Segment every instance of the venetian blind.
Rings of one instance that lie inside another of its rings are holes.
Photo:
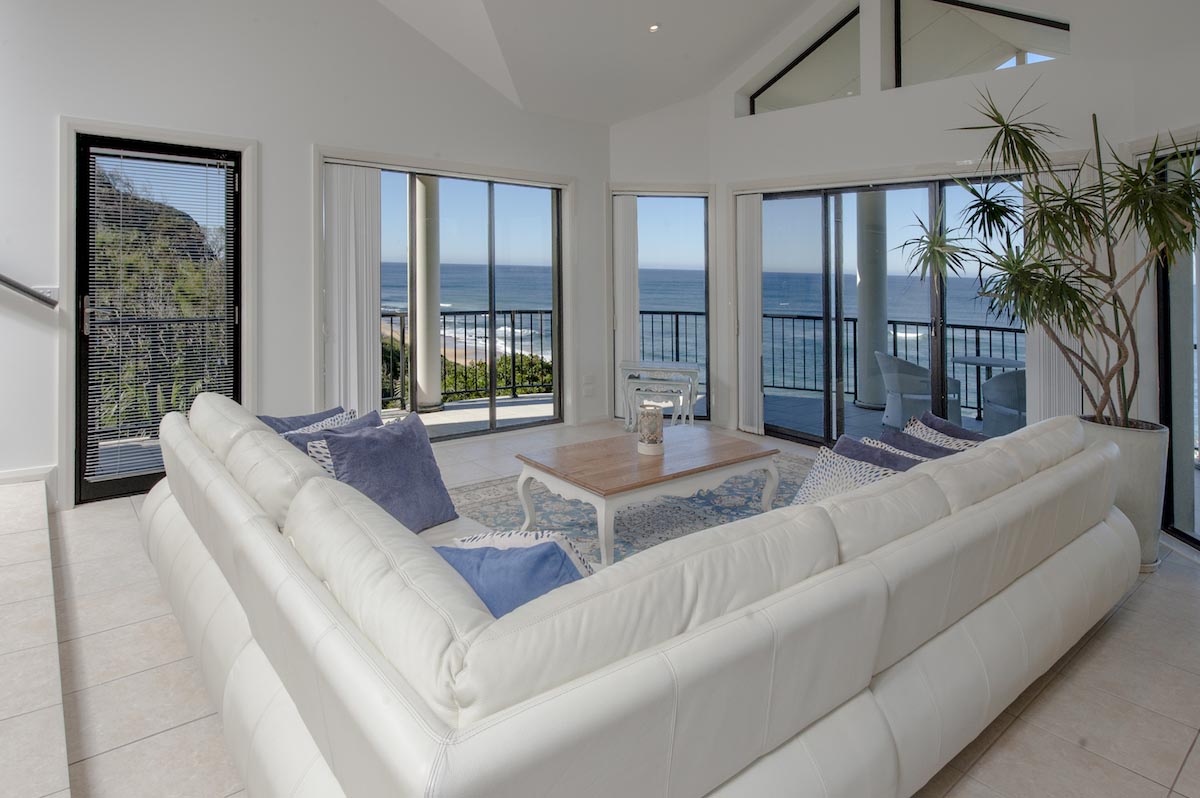
[[[186,411],[197,394],[206,390],[237,398],[238,306],[237,164],[236,160],[89,147],[87,152],[86,279],[83,300],[86,400],[83,477],[91,482],[163,471],[157,438],[158,422],[170,411]]]

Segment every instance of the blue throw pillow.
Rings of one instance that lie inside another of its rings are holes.
[[[510,549],[433,547],[466,580],[497,619],[518,607],[558,587],[578,580],[581,576],[577,568],[560,546],[553,542],[546,542],[531,547]]]
[[[339,406],[312,414],[284,417],[275,417],[267,415],[261,415],[257,417],[274,431],[281,434],[293,431],[344,412],[344,407]]]
[[[458,515],[441,477],[425,427],[415,412],[401,420],[384,426],[350,430],[343,428],[326,431],[324,435],[337,479],[354,487],[371,499],[414,533],[456,519]]]
[[[322,439],[330,433],[380,427],[383,423],[379,411],[373,411],[341,426],[330,429],[323,429],[311,432],[297,432],[285,433],[283,437],[307,455],[307,446],[309,442]]]
[[[980,442],[989,440],[988,436],[964,428],[935,415],[929,411],[925,411],[920,418],[919,421],[929,427],[945,435],[963,440]]]
[[[935,459],[955,454],[958,451],[929,442],[903,432],[888,428],[884,428],[879,438],[881,442],[898,449],[929,459]]]
[[[836,453],[863,462],[869,463],[896,471],[906,471],[922,461],[866,444],[859,440],[849,436],[843,435],[836,443],[832,450]]]

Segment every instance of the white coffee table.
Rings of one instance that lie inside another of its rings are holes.
[[[779,474],[773,458],[780,450],[759,443],[715,432],[705,427],[678,426],[665,428],[665,453],[661,456],[638,455],[636,435],[630,434],[602,440],[564,446],[539,452],[517,455],[524,465],[517,483],[518,494],[525,512],[524,531],[536,524],[536,511],[530,491],[532,481],[537,480],[558,496],[589,502],[595,507],[602,565],[613,562],[615,512],[626,506],[664,496],[686,497],[706,489],[714,489],[731,477],[765,470],[767,478],[761,499],[763,512],[771,508],[779,482]]]

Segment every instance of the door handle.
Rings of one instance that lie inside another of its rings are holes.
[[[93,306],[90,295],[84,295],[82,299],[82,332],[84,336],[90,336],[94,320],[111,320],[114,314],[112,308],[98,308]]]

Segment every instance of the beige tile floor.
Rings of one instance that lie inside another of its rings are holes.
[[[1195,751],[1200,723],[1200,559],[1178,544],[1167,550],[1160,572],[1142,579],[1121,606],[1037,682],[919,793],[920,798],[1200,798],[1200,750]],[[51,533],[71,787],[73,796],[216,798],[241,795],[239,781],[225,750],[219,722],[148,562],[136,542],[136,514],[141,502],[135,498],[92,504],[51,517]],[[600,438],[620,432],[618,424],[602,423],[577,428],[555,427],[438,444],[434,449],[450,487],[517,474],[516,451]],[[781,442],[780,449],[811,454],[807,448]],[[5,602],[0,596],[0,623],[8,625]]]

